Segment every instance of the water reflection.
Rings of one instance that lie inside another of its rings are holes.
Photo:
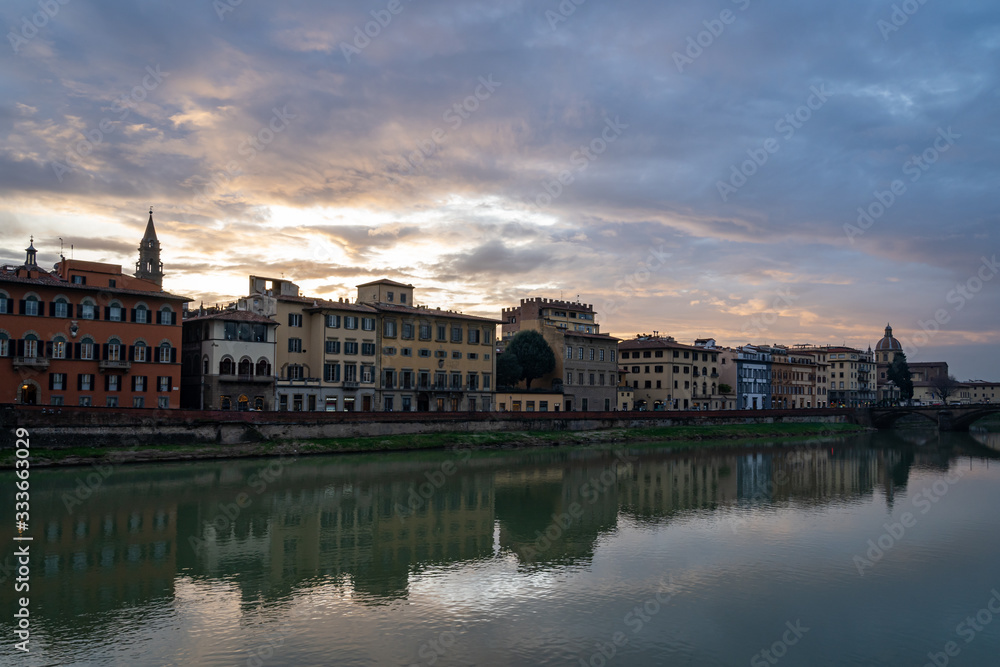
[[[130,623],[139,623],[174,600],[176,581],[226,582],[240,593],[238,603],[247,609],[290,598],[301,590],[323,585],[349,591],[354,601],[375,606],[407,599],[416,575],[430,568],[513,557],[521,570],[557,569],[589,563],[602,536],[613,534],[623,521],[645,525],[667,524],[689,516],[766,506],[808,506],[860,502],[880,493],[890,504],[906,487],[913,468],[945,470],[955,455],[1000,450],[999,434],[954,435],[895,433],[779,449],[763,443],[742,448],[675,451],[648,446],[624,449],[566,449],[465,454],[452,452],[351,457],[310,457],[279,464],[266,460],[118,468],[89,498],[67,510],[67,502],[89,470],[34,471],[31,515],[41,521],[32,549],[32,605],[52,636],[85,636],[95,642],[110,639],[109,614],[128,610]],[[4,479],[5,503],[13,503],[12,484]],[[12,588],[3,586],[4,605]]]

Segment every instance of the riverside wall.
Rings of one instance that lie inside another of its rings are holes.
[[[150,409],[53,407],[0,405],[0,448],[12,447],[18,427],[30,430],[32,448],[109,447],[130,447],[216,443],[230,445],[261,442],[453,432],[582,431],[607,429],[706,425],[739,425],[759,423],[859,423],[864,419],[852,409],[819,409],[732,411],[610,412],[492,412],[428,413],[408,412],[376,413],[236,412]]]

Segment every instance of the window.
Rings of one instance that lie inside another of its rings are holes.
[[[351,364],[345,364],[344,369],[344,382],[357,382],[357,368],[356,364]]]
[[[344,343],[344,354],[351,355],[358,355],[358,343],[353,341],[348,341]]]
[[[454,359],[460,359],[462,358],[462,354],[460,351],[456,350],[451,352],[451,358]]]
[[[326,354],[339,354],[341,349],[341,345],[339,340],[327,340],[325,343],[325,350]]]
[[[616,362],[616,355],[617,351],[615,350],[611,350],[610,353],[610,361],[614,362],[615,360]]]
[[[116,339],[112,339],[106,346],[107,350],[106,359],[110,361],[121,361],[121,352],[122,344]]]
[[[588,348],[588,359],[591,360],[595,360],[595,349],[593,348]]]
[[[302,327],[302,313],[289,313],[288,321],[289,327]]]
[[[144,397],[139,396],[133,397],[133,401],[132,408],[144,408]]]
[[[106,399],[106,407],[113,408],[118,407],[119,403],[117,396],[108,396]]]
[[[40,314],[40,303],[41,303],[37,297],[32,295],[26,298],[23,303],[22,315],[37,316]]]
[[[375,318],[365,317],[361,319],[362,330],[371,331],[375,331]]]
[[[235,363],[233,359],[229,357],[224,357],[220,362],[220,375],[234,375],[236,371],[236,367]]]
[[[52,359],[66,359],[66,348],[67,344],[64,338],[60,336],[55,339],[52,343]]]
[[[393,302],[394,298],[394,293],[391,291],[387,291],[386,294],[386,298],[387,302]]]
[[[83,339],[80,344],[80,353],[79,357],[84,360],[94,360],[94,341],[89,337]]]
[[[362,365],[362,377],[361,381],[365,383],[370,383],[374,382],[374,367],[369,365]]]
[[[299,380],[303,379],[304,375],[304,367],[298,364],[290,364],[288,367],[288,379],[293,380]]]
[[[578,347],[578,357],[576,357],[580,360],[584,360],[584,349],[581,345],[581,347]]]
[[[5,357],[10,356],[10,348],[9,338],[6,333],[0,332],[0,357]],[[2,297],[0,297],[0,301],[4,301]]]
[[[83,391],[89,391],[93,390],[94,386],[94,374],[78,374],[78,390]]]
[[[414,327],[412,323],[407,322],[402,324],[401,336],[404,339],[412,340],[414,336]]]
[[[79,318],[84,319],[91,320],[95,319],[96,307],[94,303],[90,301],[85,301],[79,305]]]
[[[66,373],[51,373],[49,376],[49,388],[53,390],[62,390],[66,389]]]
[[[79,400],[79,405],[82,407],[90,407],[92,404],[92,398],[88,396],[82,396]]]
[[[325,320],[325,324],[327,328],[340,328],[340,316],[333,314],[327,314]]]
[[[397,323],[395,319],[386,319],[383,323],[383,335],[387,337],[396,337],[397,333]]]
[[[470,327],[468,333],[468,344],[478,344],[481,342],[480,333],[481,333],[479,329]]]
[[[361,354],[364,356],[375,356],[375,344],[370,342],[363,342],[361,348]]]
[[[599,350],[599,361],[605,361],[605,348],[604,350],[603,348]]]
[[[138,392],[142,392],[146,391],[146,376],[132,376],[131,380],[132,382],[132,390]]]
[[[69,305],[66,299],[60,297],[55,300],[52,306],[53,316],[61,318],[69,317]]]
[[[437,325],[437,341],[446,341],[447,328],[445,325]]]
[[[133,353],[134,361],[139,362],[147,362],[147,345],[141,341],[137,341],[133,349]]]
[[[109,375],[105,377],[106,391],[116,392],[121,390],[121,376],[115,375]]]
[[[289,338],[288,343],[288,351],[292,353],[302,353],[302,340],[299,338]]]
[[[441,359],[447,358],[447,352],[443,350],[436,350],[434,356]]]
[[[654,372],[657,373],[663,373],[664,367],[662,366],[654,366]]]
[[[482,374],[483,382],[483,391],[487,391],[491,389],[491,376],[487,373]]]
[[[328,363],[324,365],[324,382],[339,382],[341,377],[340,364],[338,363]]]
[[[467,358],[471,360],[477,360],[478,358],[478,354],[476,353],[467,353]]]
[[[411,357],[412,355],[412,348],[402,348],[401,350],[401,354],[402,356]]]
[[[134,322],[139,323],[149,323],[149,311],[147,307],[143,305],[138,305],[134,310],[134,314],[133,318]]]
[[[169,397],[165,396],[160,396],[162,397],[158,397],[158,407],[161,409],[168,409],[170,406],[170,401]]]
[[[158,391],[162,392],[166,392],[170,391],[171,376],[158,376]]]
[[[176,315],[168,306],[164,306],[157,312],[158,324],[169,325],[174,325]]]
[[[421,323],[419,326],[419,336],[420,340],[431,340],[431,325],[426,323]]]
[[[159,346],[158,362],[163,363],[172,363],[174,356],[174,352],[169,343],[165,342]]]
[[[572,359],[573,355],[573,350],[572,346],[567,345],[565,349],[565,359]]]
[[[456,343],[461,343],[463,338],[462,333],[462,328],[459,326],[451,326],[451,342]]]
[[[266,377],[271,375],[271,366],[267,359],[259,359],[256,365],[256,375]]]
[[[405,304],[407,301],[407,296],[405,292],[404,293],[400,293],[400,298],[399,300],[401,304]]]
[[[355,330],[358,328],[358,318],[355,316],[344,316],[344,329]]]
[[[118,302],[114,302],[108,307],[107,318],[110,321],[120,322],[124,320],[124,309]]]

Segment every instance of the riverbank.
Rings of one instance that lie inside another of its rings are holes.
[[[406,451],[461,448],[486,449],[549,446],[589,445],[604,443],[659,443],[662,447],[731,446],[734,439],[787,439],[852,435],[870,430],[852,423],[796,423],[622,428],[582,431],[458,432],[277,441],[230,445],[212,443],[128,448],[98,447],[31,450],[32,467],[156,462],[296,455]],[[0,454],[0,468],[12,468],[15,460],[13,450]]]

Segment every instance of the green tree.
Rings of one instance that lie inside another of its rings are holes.
[[[905,354],[901,351],[896,353],[893,361],[889,367],[886,376],[888,380],[893,382],[900,391],[900,398],[906,402],[913,398],[914,388],[911,374]]]
[[[523,370],[516,356],[509,352],[503,352],[497,358],[497,385],[501,387],[513,387],[523,378]]]
[[[720,394],[728,394],[732,392],[732,387],[729,385],[724,383],[719,385],[718,389]]]
[[[508,344],[504,354],[513,354],[521,368],[520,379],[526,380],[526,388],[530,389],[531,381],[554,371],[556,364],[555,354],[540,332],[529,330],[524,330],[516,334]]]

